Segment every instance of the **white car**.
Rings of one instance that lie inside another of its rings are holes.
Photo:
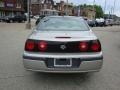
[[[89,27],[82,17],[66,16],[50,16],[42,19],[37,26],[35,30],[31,33],[27,39],[25,44],[25,48],[23,56],[23,62],[24,66],[27,70],[41,72],[60,73],[72,73],[91,72],[98,71],[102,68],[103,60],[103,56],[100,42],[98,39]]]

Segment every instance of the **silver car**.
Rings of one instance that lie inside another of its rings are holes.
[[[66,16],[50,16],[42,19],[37,26],[35,30],[31,33],[26,41],[25,46],[23,57],[23,62],[24,66],[27,70],[41,72],[60,73],[72,73],[91,72],[98,71],[101,69],[103,62],[103,58],[101,46],[100,42],[98,39],[89,27],[82,17]]]

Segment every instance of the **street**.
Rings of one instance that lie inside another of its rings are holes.
[[[33,30],[29,30],[25,29],[25,23],[0,23],[0,90],[120,90],[120,26],[100,27],[96,27],[92,28],[93,30],[99,38],[101,42],[103,51],[104,58],[104,62],[103,67],[100,72],[85,74],[55,74],[41,73],[37,73],[26,71],[23,66],[22,60],[22,56],[24,48],[25,41],[28,36],[31,32]]]

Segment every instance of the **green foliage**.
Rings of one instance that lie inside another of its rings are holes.
[[[94,6],[96,10],[96,18],[99,18],[104,16],[104,13],[101,6],[96,5]]]

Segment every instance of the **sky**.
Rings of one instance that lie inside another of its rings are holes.
[[[115,3],[115,7],[113,11],[113,7],[114,7],[114,0],[106,0],[106,8],[105,8],[105,0],[95,0],[95,4],[100,5],[103,9],[105,11],[106,14],[109,14],[109,12],[111,12],[112,11],[112,13],[116,14],[117,16],[120,16],[120,5],[119,4],[120,4],[120,0],[115,0],[116,3]],[[68,0],[69,3],[73,3],[74,5],[79,5],[79,4],[90,4],[93,5],[94,0]],[[61,0],[53,0],[57,2]],[[64,1],[67,1],[67,0],[64,0]],[[62,0],[63,1],[63,0]],[[113,12],[114,11],[114,12]]]

